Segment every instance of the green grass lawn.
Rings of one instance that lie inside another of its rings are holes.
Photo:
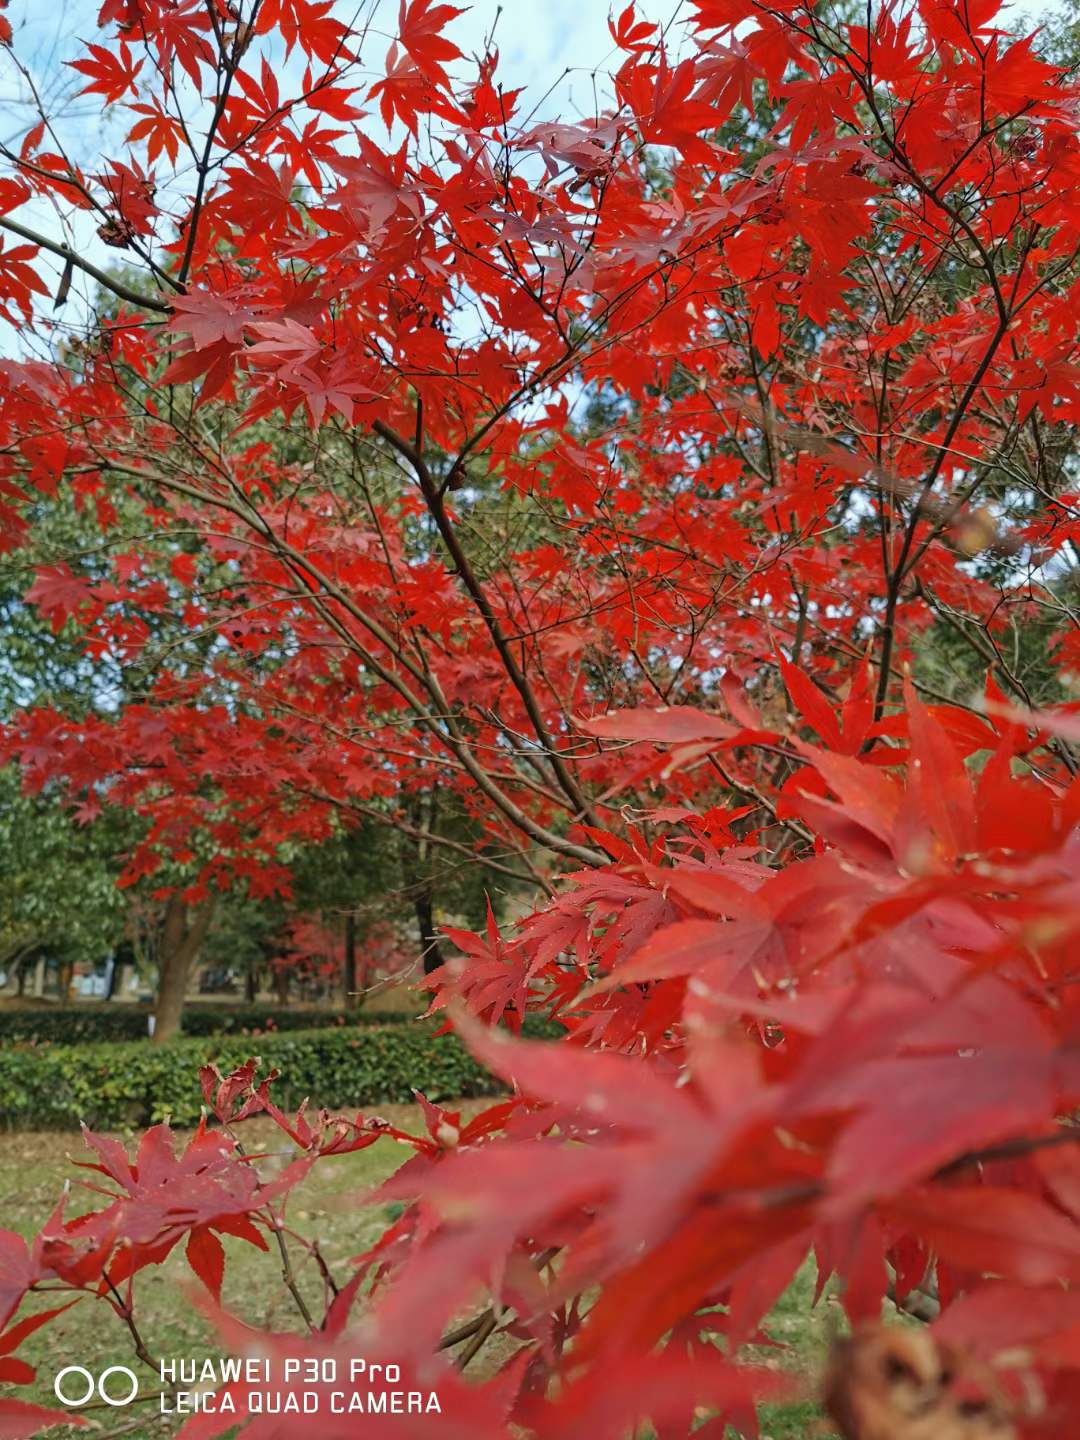
[[[324,1261],[337,1277],[347,1274],[347,1261],[377,1239],[390,1217],[385,1207],[359,1204],[357,1199],[401,1164],[410,1152],[388,1140],[359,1153],[323,1160],[293,1193],[288,1218],[295,1231],[318,1239]],[[144,1374],[143,1395],[158,1392],[157,1376],[133,1358],[130,1338],[121,1320],[104,1303],[85,1298],[25,1342],[18,1354],[39,1368],[34,1386],[0,1387],[1,1392],[53,1407],[52,1380],[63,1364],[79,1363],[95,1373],[118,1362]],[[49,1214],[66,1180],[88,1174],[74,1169],[69,1158],[88,1158],[78,1134],[0,1134],[0,1224],[29,1236],[37,1231]],[[221,1351],[205,1323],[193,1313],[182,1290],[193,1282],[180,1248],[161,1266],[143,1271],[136,1283],[136,1308],[143,1337],[152,1354],[198,1358]],[[785,1348],[767,1352],[769,1360],[804,1377],[810,1394],[837,1312],[827,1299],[812,1310],[813,1271],[807,1264],[777,1306],[764,1327]],[[227,1263],[223,1299],[228,1309],[263,1328],[300,1329],[294,1301],[284,1285],[276,1260],[239,1241],[226,1239]],[[824,1439],[828,1433],[812,1403],[764,1408],[761,1417],[763,1434],[774,1440]],[[104,1410],[98,1413],[105,1432],[158,1439],[178,1429],[177,1420],[156,1415],[137,1425],[134,1410]],[[287,1140],[271,1123],[258,1119],[242,1127],[246,1148],[272,1151],[268,1165],[288,1163]],[[300,1264],[303,1252],[294,1246],[298,1284],[316,1314],[322,1305],[323,1286],[314,1263]],[[404,1128],[423,1129],[417,1107],[385,1106],[380,1111]],[[85,1207],[77,1187],[72,1190],[69,1214]],[[483,1353],[469,1370],[483,1376]],[[468,1112],[485,1102],[466,1102],[462,1108]]]

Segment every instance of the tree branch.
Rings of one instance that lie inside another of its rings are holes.
[[[171,314],[171,307],[165,301],[140,294],[81,256],[64,243],[56,242],[7,217],[0,217],[0,229],[6,230],[24,240],[50,252],[87,274],[103,287],[125,302],[162,315]]]

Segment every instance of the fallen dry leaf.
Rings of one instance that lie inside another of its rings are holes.
[[[986,1367],[936,1342],[928,1332],[884,1326],[864,1328],[836,1345],[825,1376],[823,1397],[826,1407],[845,1440],[1014,1440],[1016,1431],[992,1373]]]

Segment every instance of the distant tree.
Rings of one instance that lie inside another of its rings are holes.
[[[55,958],[68,976],[74,964],[96,964],[116,948],[124,934],[127,904],[117,886],[113,852],[120,839],[115,825],[79,826],[66,808],[55,802],[21,794],[18,773],[11,767],[0,772],[0,969],[19,976],[20,991],[28,968],[40,955]]]

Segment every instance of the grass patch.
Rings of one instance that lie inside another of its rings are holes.
[[[758,1359],[778,1360],[784,1370],[795,1373],[811,1393],[822,1369],[828,1349],[842,1322],[842,1313],[833,1299],[834,1287],[830,1284],[816,1307],[812,1304],[816,1282],[816,1266],[808,1259],[763,1324],[762,1329],[784,1348],[779,1352],[755,1351]],[[809,1400],[799,1403],[759,1407],[759,1421],[763,1440],[831,1440],[833,1433],[822,1419],[821,1409]]]
[[[351,1155],[328,1158],[292,1193],[288,1222],[300,1234],[317,1238],[330,1271],[339,1277],[347,1274],[347,1261],[374,1241],[392,1217],[387,1207],[361,1204],[361,1197],[408,1157],[409,1151],[388,1141]],[[17,1353],[39,1369],[33,1386],[0,1387],[0,1393],[54,1408],[53,1377],[63,1365],[77,1363],[96,1373],[113,1363],[127,1364],[140,1375],[143,1396],[158,1392],[158,1376],[134,1359],[128,1331],[105,1303],[86,1298],[28,1339]],[[44,1223],[66,1181],[79,1174],[70,1161],[87,1158],[79,1136],[26,1132],[0,1135],[0,1211],[4,1226],[31,1237]],[[207,1324],[189,1306],[183,1290],[194,1284],[180,1246],[163,1265],[142,1271],[136,1282],[138,1325],[153,1355],[200,1359],[221,1351]],[[764,1328],[784,1349],[756,1351],[756,1357],[805,1377],[808,1395],[836,1325],[835,1308],[826,1301],[811,1309],[815,1273],[808,1262],[765,1322]],[[283,1283],[275,1256],[259,1252],[242,1242],[225,1238],[227,1261],[223,1299],[227,1307],[247,1321],[269,1329],[301,1329],[295,1305]],[[826,1440],[818,1409],[808,1402],[761,1409],[762,1434],[772,1440]],[[156,1404],[147,1404],[147,1422],[128,1429],[138,1412],[105,1409],[94,1414],[108,1434],[122,1432],[132,1440],[162,1440],[180,1427],[176,1418],[158,1416]],[[269,1121],[253,1120],[242,1127],[247,1149],[271,1152],[261,1168],[289,1162],[288,1141]],[[315,1263],[302,1263],[302,1250],[294,1246],[297,1281],[314,1313],[321,1310],[323,1290]],[[379,1107],[396,1124],[415,1131],[423,1128],[418,1106]],[[73,1186],[68,1214],[94,1206]],[[468,1373],[484,1378],[483,1352]],[[484,1104],[475,1100],[461,1105],[467,1115]],[[44,1296],[34,1308],[47,1308]]]

